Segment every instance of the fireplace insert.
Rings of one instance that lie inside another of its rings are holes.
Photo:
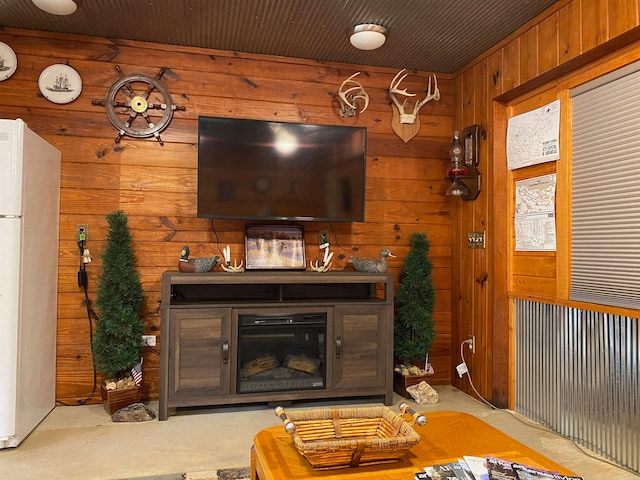
[[[323,312],[264,316],[260,315],[239,315],[237,393],[270,392],[326,388],[326,369],[325,371],[327,314]]]

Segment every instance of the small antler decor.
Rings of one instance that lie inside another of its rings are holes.
[[[244,272],[243,260],[240,261],[240,264],[237,264],[237,260],[234,259],[233,264],[231,266],[230,248],[228,244],[223,250],[224,261],[220,265],[223,270],[230,273],[239,273]]]
[[[342,82],[338,94],[338,101],[340,106],[339,113],[340,117],[353,117],[358,113],[362,113],[367,109],[369,101],[369,96],[362,85],[362,84],[353,79],[361,72],[357,72]]]
[[[418,115],[420,108],[430,101],[440,99],[440,92],[437,85],[437,77],[433,74],[434,85],[432,93],[432,84],[430,76],[425,98],[415,103],[412,110],[408,113],[405,109],[407,106],[408,98],[417,96],[416,94],[408,93],[406,88],[402,89],[399,88],[401,82],[406,78],[408,74],[402,74],[407,70],[403,69],[396,74],[390,84],[389,91],[389,95],[392,101],[392,110],[393,115],[391,125],[394,132],[406,143],[414,137],[418,132],[420,128],[420,123]],[[398,96],[404,97],[401,103]]]
[[[328,245],[324,249],[324,256],[321,264],[319,260],[313,262],[309,262],[310,269],[313,271],[323,273],[329,271],[331,267],[331,261],[333,257],[334,253],[329,251],[330,249]]]

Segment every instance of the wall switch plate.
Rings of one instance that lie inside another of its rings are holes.
[[[483,249],[485,248],[485,231],[473,231],[468,233],[468,248],[472,248]]]
[[[142,335],[142,340],[144,345],[151,347],[157,346],[156,345],[156,336],[154,335]]]

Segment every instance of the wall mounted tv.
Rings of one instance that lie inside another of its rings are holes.
[[[319,125],[201,116],[198,122],[198,166],[197,217],[255,220],[331,221],[364,222],[366,165],[366,128],[362,127]]]

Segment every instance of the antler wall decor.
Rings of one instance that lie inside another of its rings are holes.
[[[431,100],[440,100],[440,93],[437,84],[437,77],[433,74],[434,88],[432,93],[432,84],[430,76],[425,98],[416,102],[410,112],[406,112],[408,97],[416,97],[416,94],[408,93],[406,88],[401,90],[399,87],[401,82],[409,75],[405,73],[406,69],[401,69],[391,81],[389,89],[389,95],[392,101],[392,108],[393,114],[391,124],[393,131],[406,143],[414,137],[418,132],[420,128],[420,123],[418,113],[421,107]],[[404,97],[401,103],[398,96]]]
[[[342,82],[338,94],[338,100],[340,108],[338,113],[342,117],[352,117],[359,113],[364,112],[368,106],[369,102],[369,96],[362,85],[353,78],[361,73],[357,72]],[[362,108],[358,112],[358,107]]]

